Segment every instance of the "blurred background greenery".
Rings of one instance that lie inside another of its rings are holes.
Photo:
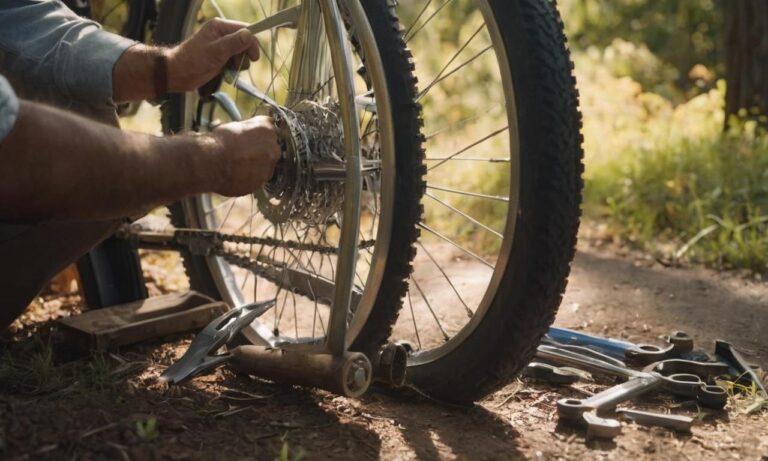
[[[768,271],[768,140],[759,120],[747,117],[746,106],[741,118],[725,116],[726,86],[742,83],[729,78],[727,61],[746,44],[731,41],[728,32],[734,17],[733,9],[750,3],[741,1],[690,0],[683,2],[668,0],[562,0],[560,4],[573,51],[582,99],[586,160],[586,217],[604,223],[607,233],[671,260],[686,258],[720,267],[744,268],[760,273]],[[765,41],[765,37],[755,36],[755,45]]]
[[[740,117],[725,117],[727,58],[746,44],[729,42],[727,19],[733,20],[733,8],[748,7],[751,0],[558,0],[573,56],[584,116],[585,156],[585,218],[601,238],[632,245],[673,263],[683,259],[725,268],[738,268],[760,273],[768,272],[768,139],[761,125],[766,120],[743,107]],[[457,38],[467,31],[462,17],[442,17],[445,43],[462,43]],[[495,77],[489,72],[472,85],[455,88],[456,94],[472,98],[485,87],[483,79]],[[462,177],[477,177],[487,186],[485,193],[494,193],[494,183],[503,192],[504,181],[463,170]],[[406,16],[417,9],[417,2],[401,2]],[[757,47],[765,44],[767,35],[753,37]],[[417,69],[430,63],[418,61]],[[469,6],[472,0],[460,0]]]

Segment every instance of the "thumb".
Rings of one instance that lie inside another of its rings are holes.
[[[234,56],[244,52],[253,47],[257,47],[258,43],[256,37],[246,29],[242,29],[225,36],[217,40],[213,43],[214,47],[219,54],[220,58],[225,61]]]

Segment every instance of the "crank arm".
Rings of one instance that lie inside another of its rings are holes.
[[[275,300],[265,302],[246,305],[233,309],[215,319],[210,323],[196,336],[183,356],[161,374],[160,378],[173,384],[178,384],[203,372],[214,368],[230,359],[229,354],[215,355],[216,351],[228,343],[243,329],[249,325],[257,318],[262,315],[275,305]]]

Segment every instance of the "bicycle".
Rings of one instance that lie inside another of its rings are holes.
[[[554,3],[547,0],[452,0],[413,2],[334,0],[303,1],[165,0],[159,4],[153,40],[169,45],[183,40],[205,21],[217,16],[246,21],[259,36],[263,57],[247,71],[229,74],[213,93],[173,95],[162,107],[163,132],[204,131],[223,121],[266,112],[277,117],[286,144],[284,159],[274,179],[262,190],[240,199],[205,195],[168,206],[176,231],[167,238],[182,253],[191,288],[235,306],[272,298],[276,305],[243,331],[244,342],[288,350],[319,346],[332,351],[354,350],[372,357],[388,339],[408,345],[408,384],[435,399],[454,402],[472,402],[503,386],[525,366],[554,317],[566,284],[580,217],[582,158],[578,96],[562,25]],[[141,293],[141,278],[129,277],[123,290]],[[132,235],[134,245],[153,247],[139,232]],[[137,258],[122,259],[134,274]],[[108,291],[103,283],[95,282],[95,290]]]

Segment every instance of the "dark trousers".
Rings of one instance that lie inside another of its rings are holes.
[[[26,225],[4,225],[0,222],[0,331],[12,323],[25,309],[53,277],[74,262],[112,234],[123,220],[94,222],[61,222],[55,221]],[[99,122],[114,126],[120,125],[115,112],[110,107],[99,108],[85,107],[68,104],[64,107]]]

